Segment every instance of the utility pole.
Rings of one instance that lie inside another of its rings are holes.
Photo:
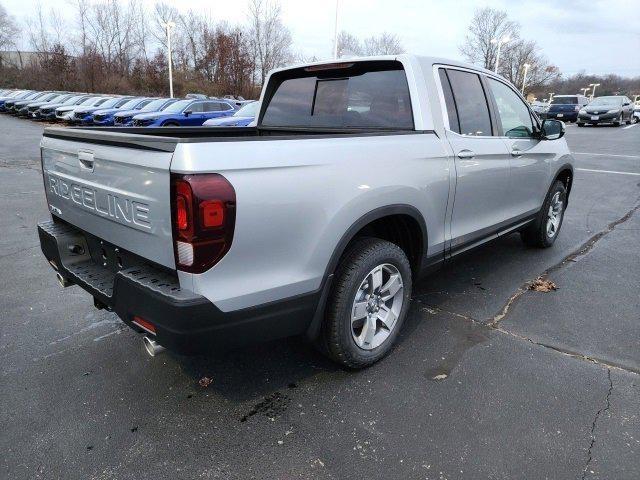
[[[171,29],[175,27],[175,22],[169,21],[165,24],[166,28],[167,39],[168,55],[168,61],[169,79],[169,83],[170,97],[173,98],[173,92],[172,69],[172,61],[171,38]]]
[[[596,87],[601,85],[599,83],[595,83],[588,86],[593,87],[590,98],[593,100],[595,93]]]
[[[338,15],[339,7],[339,0],[336,0],[335,12],[334,31],[334,49],[333,54],[334,60],[338,58]]]

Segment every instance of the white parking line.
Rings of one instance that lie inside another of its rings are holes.
[[[617,174],[623,175],[640,176],[640,173],[628,172],[615,171],[605,170],[587,169],[581,168],[576,168],[576,170],[581,171],[598,173],[602,173]]]
[[[636,158],[640,159],[640,155],[624,155],[616,154],[600,153],[578,152],[572,152],[572,154],[577,155],[581,155],[602,156],[611,157],[632,158]]]
[[[634,124],[627,126],[623,127],[624,130],[629,129],[634,127],[640,124],[640,123],[634,123]]]

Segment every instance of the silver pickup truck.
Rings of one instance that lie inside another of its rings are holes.
[[[563,137],[564,125],[555,119],[541,122],[515,88],[493,72],[445,59],[401,55],[308,64],[272,71],[262,91],[257,126],[233,128],[146,128],[46,129],[41,146],[43,176],[51,219],[38,225],[42,249],[63,287],[74,284],[91,293],[96,307],[112,310],[126,323],[141,334],[151,355],[165,348],[184,355],[293,335],[305,336],[319,345],[331,358],[353,369],[371,364],[389,352],[407,315],[414,281],[456,255],[503,235],[519,232],[526,244],[549,248],[558,237],[572,184],[574,162]]]

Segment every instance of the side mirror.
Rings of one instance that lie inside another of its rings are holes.
[[[193,113],[191,110],[186,110],[188,111],[184,111],[183,114],[188,117],[190,115]]]
[[[552,119],[548,119],[543,121],[541,133],[541,138],[544,140],[555,140],[563,137],[565,133],[565,126],[563,122],[558,120]]]

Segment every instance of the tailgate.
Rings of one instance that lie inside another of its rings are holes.
[[[122,141],[96,142],[89,138],[78,138],[61,136],[49,136],[45,133],[41,148],[43,173],[48,206],[51,213],[73,225],[113,244],[166,267],[175,268],[171,221],[170,192],[170,165],[173,153],[169,148],[148,148],[134,142],[128,143],[125,137]],[[86,131],[88,136],[98,137],[114,135]]]

